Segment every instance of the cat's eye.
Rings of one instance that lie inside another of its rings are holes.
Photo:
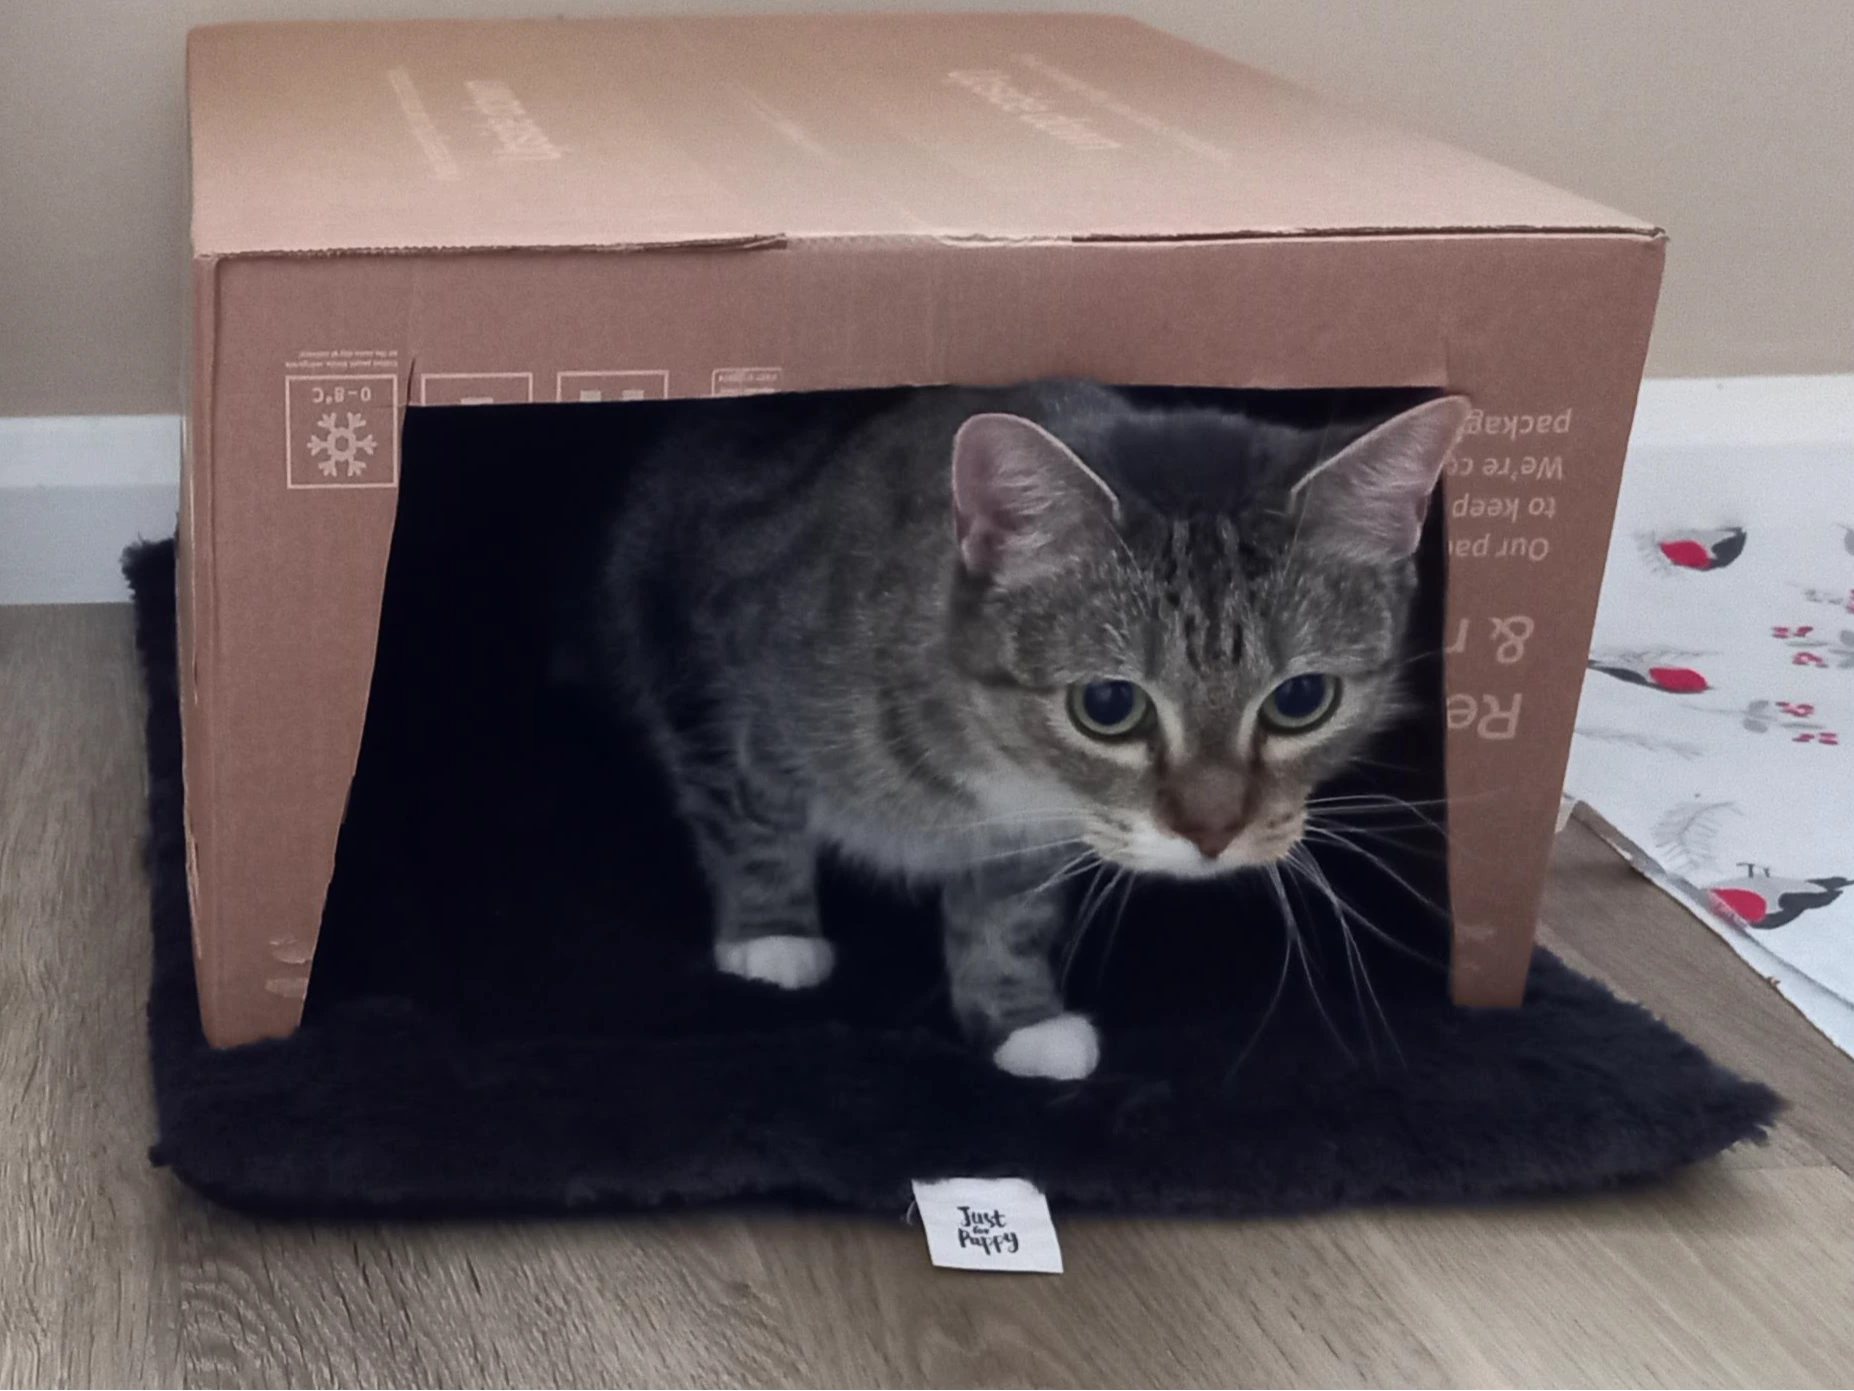
[[[1071,720],[1083,733],[1100,740],[1115,740],[1129,738],[1144,731],[1152,717],[1153,707],[1145,691],[1135,683],[1117,679],[1074,684],[1068,692],[1068,709]]]
[[[1322,673],[1308,673],[1291,677],[1278,684],[1262,702],[1258,716],[1264,727],[1277,734],[1304,734],[1326,722],[1337,708],[1340,695],[1340,683],[1336,678]]]

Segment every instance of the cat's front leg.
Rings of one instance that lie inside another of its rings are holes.
[[[1022,1076],[1076,1081],[1091,1074],[1099,1060],[1100,1046],[1096,1028],[1086,1016],[1065,1010],[1050,956],[1067,920],[1067,896],[1049,881],[1060,876],[1061,861],[1026,855],[969,871],[946,884],[943,895],[944,941],[953,1010],[969,1038],[992,1049],[992,1059],[1002,1070]]]
[[[807,829],[804,805],[788,781],[757,778],[753,769],[738,765],[707,778],[688,778],[682,790],[684,807],[706,873],[715,912],[715,961],[722,972],[788,989],[805,989],[822,983],[834,968],[834,949],[821,933],[816,897],[816,849]]]

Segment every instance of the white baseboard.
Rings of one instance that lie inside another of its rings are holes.
[[[0,417],[0,605],[123,602],[129,597],[119,569],[120,554],[132,541],[172,536],[177,519],[180,454],[179,416]]]
[[[0,604],[121,602],[128,597],[118,569],[120,553],[132,541],[172,535],[177,509],[181,425],[178,416],[0,417]],[[1848,448],[1854,481],[1854,374],[1780,377],[1653,379],[1643,384],[1631,447],[1632,456],[1747,445]]]

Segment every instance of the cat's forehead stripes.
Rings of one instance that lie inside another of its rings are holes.
[[[1235,527],[1229,519],[1208,515],[1173,519],[1163,527],[1153,568],[1161,624],[1170,624],[1180,653],[1189,669],[1199,673],[1233,670],[1242,662],[1246,631],[1246,607]]]

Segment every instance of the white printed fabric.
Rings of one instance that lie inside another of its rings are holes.
[[[1566,787],[1657,864],[1669,889],[1712,923],[1845,1051],[1854,1052],[1854,461],[1758,449],[1631,461],[1613,539]]]

